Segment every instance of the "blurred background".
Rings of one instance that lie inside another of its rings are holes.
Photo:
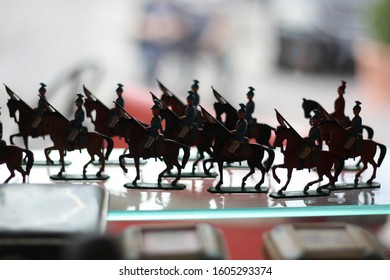
[[[389,0],[289,0],[244,0],[240,1],[226,0],[134,0],[130,1],[76,0],[60,1],[38,0],[34,1],[16,0],[0,0],[0,79],[32,107],[37,107],[39,82],[47,84],[47,100],[65,115],[72,118],[75,110],[74,101],[84,83],[108,108],[116,98],[115,90],[118,82],[125,85],[125,97],[129,104],[143,111],[143,121],[150,122],[150,90],[160,96],[156,78],[184,101],[193,79],[200,80],[201,105],[210,109],[215,101],[211,89],[211,85],[237,108],[239,103],[245,103],[249,85],[254,87],[256,108],[254,114],[258,121],[276,126],[274,107],[304,136],[308,131],[309,125],[303,114],[301,98],[314,99],[331,112],[341,79],[347,81],[345,114],[352,117],[352,108],[356,100],[362,101],[362,121],[375,129],[374,139],[382,143],[390,138],[386,134],[390,100],[390,52],[387,44],[390,14]],[[0,94],[1,118],[4,125],[4,139],[8,141],[9,135],[17,132],[16,122],[10,118],[6,104],[8,97],[3,87]],[[42,140],[33,139],[30,147],[39,146]],[[372,8],[379,3],[383,6],[375,12]]]

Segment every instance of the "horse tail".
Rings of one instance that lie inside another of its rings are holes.
[[[371,127],[363,125],[362,128],[366,130],[368,135],[367,134],[368,138],[369,139],[373,139],[374,133],[373,129]]]
[[[105,159],[108,160],[109,156],[111,153],[113,149],[114,145],[114,143],[111,137],[107,136],[102,134],[102,136],[107,142],[107,148],[106,152]]]
[[[385,145],[379,143],[375,143],[379,146],[380,150],[380,155],[378,161],[378,167],[380,167],[381,163],[382,163],[387,151],[387,149]]]
[[[268,159],[266,160],[265,169],[267,173],[270,169],[274,161],[275,157],[275,151],[272,149],[267,147],[263,147],[266,152],[267,150],[268,155]]]
[[[26,172],[27,175],[29,175],[31,170],[33,166],[34,160],[34,156],[33,152],[27,149],[22,149],[23,152],[26,153],[27,157]]]
[[[180,148],[182,148],[184,153],[182,160],[182,169],[184,169],[189,159],[190,155],[190,147],[186,145],[179,143],[180,144]]]

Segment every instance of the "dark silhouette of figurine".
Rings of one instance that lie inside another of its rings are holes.
[[[198,92],[199,88],[199,81],[197,80],[193,80],[193,84],[191,86],[191,90],[193,94],[194,98],[194,100],[193,104],[195,108],[195,109],[199,109],[197,108],[200,103],[200,97]]]
[[[42,83],[40,83],[41,86],[38,90],[40,98],[41,97],[38,102],[38,106],[36,110],[37,114],[37,115],[32,124],[33,129],[37,129],[40,124],[41,124],[43,115],[46,111],[50,111],[50,109],[47,104],[46,99],[46,84]]]
[[[355,105],[353,108],[353,112],[354,116],[351,122],[351,126],[348,127],[347,130],[349,132],[350,136],[347,141],[344,147],[345,147],[346,150],[349,150],[355,142],[359,143],[362,138],[362,118],[360,117],[361,107],[361,102],[357,101],[355,101]]]
[[[229,153],[234,154],[234,153],[238,148],[243,141],[244,141],[246,132],[247,132],[247,126],[248,124],[246,118],[245,120],[246,112],[246,107],[244,104],[240,103],[240,108],[237,113],[238,119],[234,130],[230,131],[233,136],[233,141],[230,145],[228,149]]]
[[[346,85],[346,81],[342,80],[341,83],[341,85],[339,86],[337,91],[339,96],[338,97],[335,101],[334,104],[334,110],[335,110],[331,115],[336,119],[342,124],[346,121],[347,117],[345,115],[345,100],[343,96],[345,93]]]
[[[154,100],[154,104],[151,108],[153,115],[150,125],[146,128],[148,133],[148,138],[144,145],[144,146],[146,157],[144,158],[148,158],[149,152],[149,150],[151,146],[156,140],[160,135],[160,132],[162,128],[160,112],[160,103],[158,100]]]
[[[182,129],[179,133],[178,137],[180,138],[184,138],[193,126],[194,125],[194,121],[196,114],[196,110],[194,104],[194,95],[192,91],[188,91],[187,101],[187,105],[185,111],[185,115],[180,117],[185,121],[185,124]]]
[[[116,100],[115,101],[115,107],[111,109],[111,119],[108,126],[112,130],[118,122],[119,118],[122,114],[122,112],[119,107],[120,105],[123,109],[124,107],[124,98],[122,97],[123,93],[123,84],[119,83],[118,82],[118,86],[116,90],[117,96],[118,96]]]
[[[321,120],[320,112],[317,110],[313,110],[314,114],[310,119],[311,129],[310,127],[309,133],[307,137],[303,139],[304,141],[304,146],[302,150],[299,155],[299,157],[301,161],[301,167],[297,169],[303,169],[305,160],[311,155],[312,151],[315,150],[319,150],[320,148],[321,140],[319,124],[320,124]]]
[[[75,115],[74,120],[71,120],[69,126],[70,132],[68,138],[69,141],[73,143],[81,131],[83,127],[83,123],[85,119],[85,114],[82,108],[83,102],[84,104],[83,96],[81,93],[77,93],[77,98],[75,102],[77,109],[75,113]]]
[[[6,142],[3,139],[3,125],[0,119],[0,156],[4,154]],[[0,106],[0,110],[3,109]],[[0,115],[1,115],[1,111],[0,111]]]
[[[246,119],[248,123],[256,122],[256,118],[255,120],[252,115],[254,113],[255,105],[254,101],[253,100],[254,94],[254,90],[256,90],[252,87],[249,87],[249,92],[248,90],[247,97],[248,101],[246,105],[246,112],[245,119]]]

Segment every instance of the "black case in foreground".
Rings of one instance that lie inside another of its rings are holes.
[[[88,236],[95,236],[104,235],[106,228],[106,218],[108,211],[108,192],[103,188],[96,185],[66,184],[5,184],[0,186],[0,259],[64,259],[67,248],[73,245],[75,240]]]

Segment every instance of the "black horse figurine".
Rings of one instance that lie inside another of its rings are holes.
[[[273,163],[275,155],[274,150],[265,146],[255,143],[241,143],[238,149],[232,154],[227,151],[226,147],[230,145],[232,136],[230,132],[226,127],[203,108],[201,107],[202,114],[204,118],[203,130],[215,135],[214,146],[213,145],[214,157],[207,159],[203,162],[204,171],[208,172],[206,167],[208,162],[217,162],[218,164],[220,179],[215,188],[218,191],[224,191],[220,188],[223,184],[223,162],[236,162],[247,161],[250,170],[247,175],[243,177],[241,185],[241,191],[245,191],[246,180],[250,176],[255,173],[255,168],[258,168],[262,174],[260,181],[255,186],[255,190],[260,190],[260,188],[264,182],[265,175],[269,170]],[[266,162],[266,166],[263,166],[262,161],[266,151],[268,154],[268,158]]]
[[[189,133],[183,138],[178,137],[179,133],[184,125],[184,121],[176,114],[163,103],[162,102],[162,107],[160,110],[160,114],[161,118],[165,120],[165,127],[163,133],[166,139],[172,139],[179,142],[191,147],[194,146],[197,148],[199,157],[193,162],[192,170],[192,174],[195,174],[195,170],[198,163],[205,158],[204,154],[207,153],[211,157],[213,156],[213,152],[211,148],[213,139],[213,135],[205,133],[205,131],[201,128],[195,127],[189,131]],[[154,94],[150,92],[153,99],[160,101]]]
[[[118,126],[126,132],[125,140],[129,146],[129,154],[124,154],[119,156],[120,165],[125,173],[129,172],[125,166],[124,158],[133,158],[136,169],[136,176],[131,185],[138,188],[137,182],[140,178],[140,157],[147,158],[162,158],[167,167],[158,175],[157,187],[162,187],[162,178],[166,172],[170,170],[175,166],[178,170],[176,178],[170,184],[175,187],[181,177],[181,171],[185,166],[188,161],[190,153],[190,148],[186,145],[180,143],[170,139],[161,138],[157,139],[153,143],[149,149],[149,153],[146,153],[144,146],[148,138],[146,127],[122,108],[121,108],[129,118],[121,118],[119,121]],[[184,154],[181,165],[179,162],[178,157],[180,148],[183,150]]]

